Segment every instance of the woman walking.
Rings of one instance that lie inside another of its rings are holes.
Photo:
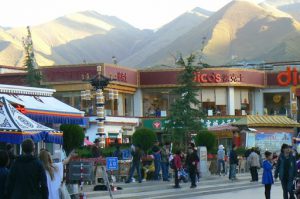
[[[265,186],[265,197],[266,199],[270,199],[271,197],[271,187],[274,182],[272,171],[273,166],[272,159],[272,153],[268,151],[265,152],[265,156],[266,160],[263,163],[263,169],[262,184],[266,185]]]
[[[63,180],[64,165],[68,164],[70,160],[70,159],[74,154],[74,152],[71,152],[69,156],[62,162],[57,163],[53,163],[53,161],[51,157],[51,154],[46,150],[44,149],[40,151],[40,153],[39,157],[46,171],[47,182],[49,193],[49,199],[56,199],[60,198],[59,193],[59,189]]]

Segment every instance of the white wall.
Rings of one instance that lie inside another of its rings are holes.
[[[134,116],[137,117],[142,117],[143,115],[143,98],[142,91],[141,89],[137,89],[137,90],[134,95]]]

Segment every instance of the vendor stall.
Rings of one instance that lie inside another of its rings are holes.
[[[15,144],[21,144],[24,139],[30,138],[36,143],[41,141],[59,144],[63,144],[62,133],[58,132],[50,128],[40,124],[34,121],[23,114],[10,104],[4,97],[0,97],[0,142],[10,143]]]
[[[247,116],[236,122],[231,125],[239,127],[246,140],[245,145],[248,148],[255,147],[259,147],[263,151],[268,150],[272,152],[279,152],[282,144],[287,144],[292,145],[292,139],[295,133],[295,128],[300,126],[300,124],[293,120],[285,116],[260,116],[254,115],[256,116]]]

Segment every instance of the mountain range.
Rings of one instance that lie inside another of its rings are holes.
[[[216,12],[211,12],[200,8],[196,8],[179,16],[157,30],[141,30],[116,17],[103,15],[94,11],[87,11],[70,14],[40,25],[31,27],[32,37],[35,52],[35,56],[39,66],[90,63],[111,63],[113,55],[118,60],[118,64],[133,67],[173,66],[180,53],[185,57],[193,53],[201,61],[214,66],[234,63],[244,61],[251,62],[292,61],[300,61],[300,11],[300,0],[267,0],[260,4],[256,4],[249,1],[239,0],[231,2]],[[12,28],[0,28],[0,65],[17,66],[23,66],[24,53],[21,39],[27,35],[26,27]]]

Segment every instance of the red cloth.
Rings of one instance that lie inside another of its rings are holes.
[[[182,158],[178,155],[175,155],[174,157],[174,161],[176,169],[178,169],[182,168],[181,159]]]

